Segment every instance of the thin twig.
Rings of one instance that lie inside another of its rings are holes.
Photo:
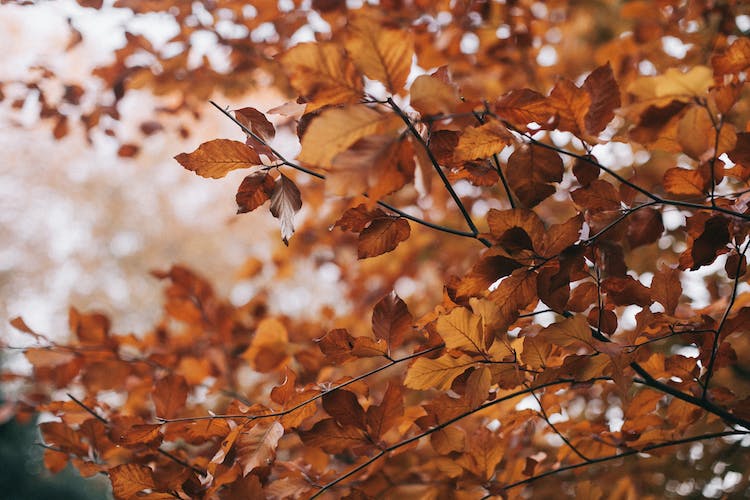
[[[573,445],[563,433],[559,431],[555,425],[551,422],[545,409],[541,401],[534,391],[532,389],[531,394],[538,404],[540,409],[538,413],[540,414],[547,424],[563,441],[577,456],[586,462],[591,462],[591,459],[590,459],[577,449],[577,447]]]
[[[234,414],[212,415],[206,416],[174,418],[170,419],[158,417],[156,418],[162,423],[169,423],[189,421],[195,421],[219,419],[241,419],[254,420],[266,418],[281,417],[291,413],[331,393],[371,376],[395,365],[444,348],[444,343],[424,350],[393,360],[386,364],[362,374],[347,381],[336,385],[326,390],[322,391],[316,395],[287,409],[260,415]]]

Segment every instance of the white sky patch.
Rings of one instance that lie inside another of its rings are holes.
[[[558,61],[558,55],[556,49],[550,45],[544,45],[540,50],[536,58],[536,63],[543,67],[549,67],[555,65]]]
[[[667,54],[678,59],[683,59],[687,53],[693,46],[693,44],[689,44],[684,43],[678,38],[671,36],[665,36],[661,38],[662,44],[662,49]]]
[[[462,37],[460,44],[460,49],[463,54],[475,54],[478,50],[480,45],[478,36],[475,34],[470,32],[466,32]]]
[[[750,32],[750,15],[740,15],[735,18],[736,26],[737,24],[738,29],[744,33]]]

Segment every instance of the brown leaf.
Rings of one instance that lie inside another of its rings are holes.
[[[163,418],[174,418],[184,407],[187,399],[188,391],[188,387],[184,377],[177,375],[170,374],[156,382],[152,396],[156,411],[156,416]]]
[[[733,249],[728,256],[725,265],[725,270],[729,278],[732,279],[743,276],[746,272],[747,268],[747,264],[745,255],[740,255]]]
[[[112,484],[113,496],[119,500],[129,500],[138,496],[136,495],[144,490],[152,490],[156,488],[156,483],[154,479],[152,470],[148,466],[132,463],[119,465],[109,469],[108,474]]]
[[[495,105],[495,113],[503,119],[508,121],[517,126],[524,127],[530,123],[535,123],[543,127],[552,123],[554,116],[554,111],[547,102],[547,98],[540,94],[529,89],[520,89],[518,90],[513,90],[499,99]]]
[[[242,467],[243,476],[246,476],[257,467],[265,467],[271,465],[275,459],[277,446],[280,439],[284,434],[284,427],[277,421],[259,421],[257,424],[248,430],[241,432],[236,441],[236,456],[238,461]]]
[[[682,293],[682,287],[680,279],[680,270],[663,266],[655,273],[650,287],[653,299],[661,303],[667,314],[673,315],[678,304]]]
[[[369,211],[364,203],[357,206],[346,210],[334,225],[334,227],[340,227],[342,230],[357,233],[361,233],[372,220],[386,216],[385,212],[378,208]]]
[[[711,63],[714,69],[714,73],[717,77],[728,74],[736,74],[747,69],[750,65],[750,40],[746,37],[742,36],[737,38],[731,46],[722,53],[713,55],[711,59]]]
[[[270,211],[273,216],[280,219],[281,223],[281,232],[282,240],[286,246],[294,232],[294,228],[293,221],[295,213],[301,209],[302,205],[301,194],[295,183],[282,173],[276,181],[270,200],[271,199]]]
[[[347,452],[352,452],[359,454],[358,452],[365,452],[371,448],[372,444],[363,429],[351,425],[343,426],[338,425],[334,419],[330,418],[319,421],[309,431],[299,431],[299,435],[305,445],[320,448],[327,453],[333,454]]]
[[[320,43],[301,43],[294,46],[281,56],[280,61],[289,74],[291,84],[307,102],[306,112],[310,112],[331,104],[351,104],[359,102],[363,94],[363,86],[362,77],[345,53],[337,43]]]
[[[582,87],[587,91],[591,98],[591,103],[585,116],[585,127],[587,134],[596,135],[603,131],[606,126],[614,117],[614,111],[620,107],[620,92],[609,62],[607,64],[599,67],[589,74]]]
[[[128,430],[120,434],[117,444],[128,447],[139,447],[143,446],[152,447],[160,446],[163,436],[160,431],[162,425],[158,424],[140,424],[131,426]]]
[[[454,159],[461,161],[483,159],[488,158],[501,151],[508,145],[512,143],[514,139],[508,130],[498,121],[493,119],[478,127],[467,128],[460,137],[457,145],[454,151]]]
[[[323,407],[329,415],[335,419],[341,426],[351,426],[363,428],[365,424],[365,412],[359,403],[355,394],[349,391],[340,389],[328,393],[323,396]]]
[[[702,233],[693,243],[691,251],[692,263],[691,270],[695,270],[703,266],[712,263],[716,258],[718,252],[726,247],[730,240],[730,236],[728,228],[729,221],[725,216],[717,215],[707,219]]]
[[[237,214],[250,212],[270,199],[275,187],[274,179],[269,174],[259,172],[246,176],[240,185],[236,194],[236,202],[238,206]]]
[[[194,172],[198,175],[209,178],[221,178],[234,169],[247,168],[262,164],[259,156],[254,150],[241,142],[224,139],[216,139],[204,143],[191,153],[181,153],[174,157],[183,167]]]
[[[400,384],[390,382],[386,391],[380,404],[370,406],[367,410],[366,415],[366,419],[369,432],[373,439],[378,440],[392,427],[397,424],[400,419],[404,414],[403,390]]]
[[[372,327],[375,338],[384,340],[387,344],[389,353],[393,350],[397,349],[403,342],[407,334],[411,331],[412,327],[413,319],[405,303],[395,292],[391,292],[380,300],[374,307],[372,319]]]
[[[475,362],[470,357],[464,354],[457,358],[447,354],[436,359],[420,358],[408,369],[404,384],[407,387],[418,390],[424,390],[434,388],[440,390],[445,390],[449,389],[454,379],[460,375]]]
[[[86,314],[78,312],[74,307],[69,308],[69,326],[71,330],[82,344],[96,345],[104,343],[107,339],[109,334],[110,324],[109,318],[102,314],[98,313],[94,313]]]
[[[301,151],[298,157],[300,161],[324,168],[331,168],[333,159],[338,155],[349,148],[362,138],[380,134],[386,135],[402,127],[404,123],[393,113],[382,113],[365,105],[354,105],[342,108],[327,108],[318,116],[313,119],[301,140]]]
[[[461,279],[456,289],[457,297],[468,297],[482,294],[487,291],[489,287],[499,279],[509,275],[514,270],[522,265],[512,258],[503,250],[499,248],[494,248],[487,251],[465,276]]]
[[[360,233],[358,243],[358,259],[373,257],[389,252],[395,249],[399,243],[408,239],[410,235],[410,227],[408,222],[405,218],[387,216],[374,219],[369,226]]]
[[[271,122],[269,122],[265,115],[256,109],[251,107],[245,107],[234,111],[236,120],[256,135],[260,141],[250,135],[248,135],[245,143],[259,154],[263,154],[271,158],[275,157],[271,149],[268,145],[268,141],[272,140],[275,136],[275,128]]]
[[[544,225],[538,215],[530,210],[524,209],[516,209],[498,210],[492,209],[488,212],[487,220],[491,234],[499,244],[503,248],[511,255],[521,250],[528,250],[541,249],[545,234]]]
[[[578,158],[573,162],[572,172],[580,184],[585,187],[598,178],[600,173],[600,169],[599,166],[591,162],[597,162],[596,158],[590,155],[583,157],[592,160],[588,161]]]
[[[658,210],[650,208],[644,208],[632,213],[628,217],[628,225],[627,240],[631,249],[650,244],[657,241],[662,235],[664,231],[661,212]]]
[[[339,364],[354,358],[351,352],[354,345],[354,338],[350,335],[346,329],[335,329],[330,331],[316,341],[320,350],[326,357],[331,364]]]
[[[578,205],[589,210],[595,211],[616,210],[620,209],[620,200],[619,195],[612,184],[606,181],[600,179],[596,179],[587,186],[575,190],[570,193],[572,200]]]
[[[440,79],[433,75],[421,75],[415,79],[410,88],[411,99],[410,100],[411,106],[423,116],[430,116],[448,114],[452,114],[461,103],[454,86]]]
[[[548,99],[549,104],[557,113],[559,121],[556,128],[563,131],[567,131],[572,133],[578,137],[583,137],[587,131],[586,120],[592,97],[586,90],[578,87],[572,82],[563,78],[554,87]],[[591,121],[592,125],[596,125],[596,121]]]
[[[555,187],[549,183],[561,181],[564,171],[563,161],[556,152],[545,148],[529,146],[517,149],[508,159],[507,168],[507,180],[516,195],[526,208],[532,208],[548,197],[555,193]]]
[[[349,25],[349,35],[346,40],[345,46],[356,67],[369,78],[383,83],[390,94],[397,94],[402,90],[410,73],[413,54],[413,43],[408,33],[401,30],[386,28],[378,20],[362,15],[354,18]]]

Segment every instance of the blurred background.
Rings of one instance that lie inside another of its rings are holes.
[[[67,337],[68,307],[105,312],[113,321],[114,332],[144,331],[160,317],[161,283],[148,272],[154,269],[167,269],[174,263],[182,263],[211,278],[220,293],[242,303],[252,291],[234,276],[250,255],[265,256],[270,252],[265,231],[278,231],[265,214],[235,215],[234,193],[244,174],[237,171],[220,180],[203,179],[182,168],[172,156],[195,149],[201,142],[218,137],[242,139],[233,124],[207,104],[201,118],[179,115],[155,124],[149,113],[158,104],[150,92],[130,91],[120,104],[120,121],[113,124],[118,140],[95,130],[88,139],[82,126],[70,126],[64,137],[56,138],[61,132],[40,119],[39,102],[33,91],[20,105],[12,93],[29,89],[6,84],[0,106],[0,149],[6,153],[0,167],[0,337],[10,346],[22,347],[29,340],[9,326],[8,319],[20,316],[35,330],[57,340]],[[1,5],[0,24],[4,49],[0,64],[0,82],[24,81],[41,66],[55,70],[58,76],[86,88],[96,84],[91,75],[92,68],[107,61],[125,41],[125,25],[132,20],[124,9],[87,10],[74,2],[60,1],[31,6]],[[43,469],[37,427],[8,421],[0,425],[0,496],[9,499],[56,498],[107,498],[108,485],[103,481],[84,481],[68,470],[52,479]],[[253,105],[263,111],[284,101],[268,91],[227,99],[217,94],[214,99],[227,106]],[[171,35],[171,26],[156,19],[140,24],[141,31],[156,43]],[[1,360],[16,370],[26,370],[24,358],[10,354]],[[68,51],[73,25],[84,39]],[[119,148],[128,139],[137,147],[135,157]],[[156,126],[164,129],[152,135],[143,134]],[[44,90],[48,96],[60,90],[53,86]]]

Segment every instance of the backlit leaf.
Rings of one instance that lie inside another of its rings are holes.
[[[407,219],[387,216],[374,219],[359,235],[358,246],[358,258],[361,259],[377,256],[394,250],[399,243],[409,238],[410,232],[410,227]]]
[[[363,84],[361,76],[341,47],[334,43],[300,43],[291,48],[280,58],[284,67],[290,74],[291,85],[307,100],[307,113],[331,104],[349,104],[358,102],[361,98],[363,93]]]
[[[281,173],[279,177],[276,181],[275,186],[270,198],[271,200],[270,211],[273,216],[280,219],[281,223],[281,234],[283,242],[287,245],[294,232],[294,228],[293,221],[295,213],[301,209],[302,205],[301,194],[295,183]]]
[[[448,83],[432,75],[421,75],[415,79],[410,88],[411,100],[411,106],[415,109],[423,116],[429,116],[453,113],[461,102],[454,87]]]
[[[405,303],[395,292],[391,292],[380,300],[374,307],[372,319],[372,326],[373,332],[376,338],[384,340],[388,345],[389,352],[399,347],[403,342],[407,334],[411,331],[413,319]]]
[[[349,27],[349,36],[345,43],[346,49],[357,68],[369,78],[381,82],[391,94],[398,94],[404,86],[411,69],[413,50],[413,44],[408,34],[396,29],[392,29],[385,27],[378,21],[370,17],[360,16],[351,21]]]
[[[455,378],[461,374],[474,363],[470,357],[466,355],[462,355],[457,358],[447,354],[435,359],[419,358],[415,362],[409,369],[405,378],[404,385],[412,389],[423,390],[434,388],[440,390],[447,390]]]
[[[156,382],[152,396],[156,411],[157,416],[163,418],[174,418],[184,407],[188,393],[188,387],[184,377],[170,374]]]
[[[398,129],[402,126],[401,120],[393,114],[379,112],[374,109],[364,105],[358,105],[341,108],[330,108],[325,110],[317,117],[312,120],[301,140],[302,149],[298,157],[300,161],[325,168],[331,168],[333,160],[338,154],[348,149],[356,142],[364,137],[381,134]]]
[[[513,137],[504,126],[495,120],[491,120],[479,127],[467,128],[460,137],[457,145],[455,149],[455,159],[463,161],[488,158],[502,150],[513,141]]]
[[[246,168],[262,164],[259,156],[254,150],[241,142],[224,139],[217,139],[201,144],[193,153],[181,153],[174,158],[184,167],[203,177],[212,178],[221,178],[234,169]]]
[[[548,197],[555,193],[555,188],[551,183],[561,181],[564,171],[563,161],[556,152],[540,147],[524,147],[515,150],[508,159],[507,170],[507,179],[510,186],[519,199],[526,208],[532,208]]]
[[[154,479],[152,470],[148,466],[132,463],[119,465],[109,469],[108,473],[112,486],[112,492],[114,497],[119,500],[129,500],[144,490],[152,490],[156,488],[156,483]]]
[[[460,349],[478,353],[485,352],[488,347],[487,340],[491,342],[492,338],[486,336],[482,323],[482,318],[474,314],[469,310],[463,307],[459,307],[452,310],[449,314],[441,316],[438,320],[436,326],[437,331],[445,342],[447,348],[454,349]]]
[[[272,464],[275,458],[278,442],[284,433],[284,429],[281,423],[277,421],[260,421],[250,429],[240,433],[236,441],[236,453],[237,459],[242,467],[242,471],[244,476],[248,475],[251,471],[258,467],[264,467]]]
[[[258,172],[245,177],[240,185],[236,194],[236,202],[238,206],[237,214],[249,212],[260,206],[268,200],[273,193],[275,185],[273,177],[266,173]]]

